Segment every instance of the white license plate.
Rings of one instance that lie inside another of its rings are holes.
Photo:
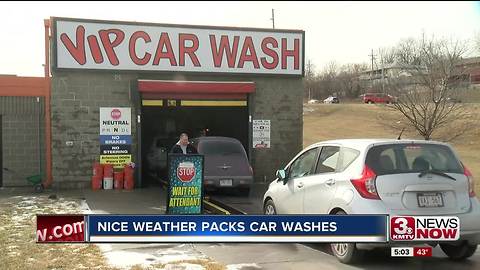
[[[417,193],[417,199],[419,208],[420,207],[442,207],[444,206],[442,194],[440,193]]]
[[[233,183],[232,179],[221,179],[219,183],[221,187],[222,186],[232,186],[233,184]]]

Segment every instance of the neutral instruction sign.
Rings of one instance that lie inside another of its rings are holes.
[[[100,110],[100,163],[105,164],[113,164],[114,168],[120,168],[131,162],[131,107],[101,107]]]
[[[122,108],[120,107],[100,107],[100,135],[131,135],[131,107],[126,107]]]

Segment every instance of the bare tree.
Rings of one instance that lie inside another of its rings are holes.
[[[357,98],[360,94],[362,88],[360,84],[359,77],[362,72],[368,69],[367,64],[346,64],[341,67],[339,72],[336,78],[338,82],[338,93],[343,96],[351,98]]]
[[[477,32],[476,37],[475,36],[474,41],[476,46],[476,50],[477,54],[480,54],[480,32]]]
[[[376,60],[380,60],[380,64],[383,68],[384,65],[394,64],[396,59],[395,60],[396,56],[394,48],[380,48],[378,54],[380,57],[380,58]]]
[[[461,61],[467,50],[466,43],[457,40],[451,41],[434,39],[427,40],[423,38],[418,40],[412,39],[401,41],[395,48],[395,62],[402,69],[397,76],[388,78],[385,86],[389,93],[394,93],[398,98],[397,102],[390,106],[398,115],[397,119],[388,119],[388,125],[398,128],[412,128],[426,140],[430,140],[435,135],[444,140],[451,140],[463,134],[467,129],[468,125],[465,120],[471,117],[463,104],[456,102],[461,91],[464,87]]]

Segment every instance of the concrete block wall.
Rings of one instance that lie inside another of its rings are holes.
[[[27,177],[44,173],[45,171],[45,159],[44,114],[44,102],[43,98],[29,97],[0,97],[0,112],[2,124],[1,136],[2,142],[2,153],[3,169],[2,167],[3,186],[7,187],[12,186],[28,186],[33,184],[26,181]]]
[[[104,72],[81,71],[75,72],[58,72],[53,73],[52,88],[52,108],[51,112],[52,120],[52,149],[53,187],[62,189],[67,188],[89,188],[92,174],[92,165],[94,161],[99,161],[100,155],[99,130],[99,107],[133,107],[130,96],[130,82],[137,77],[133,75]],[[136,153],[136,139],[135,135],[136,125],[133,108],[132,109],[132,152]],[[70,147],[66,142],[74,142]]]
[[[302,149],[303,139],[303,109],[302,105],[303,89],[301,78],[284,78],[266,77],[255,79],[256,85],[256,92],[252,99],[252,120],[270,120],[270,124],[271,148],[257,149],[252,149],[252,157],[254,165],[255,182],[269,182],[274,179],[276,170],[284,167],[288,161],[292,158]]]

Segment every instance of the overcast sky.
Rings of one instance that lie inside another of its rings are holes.
[[[471,40],[480,33],[480,1],[474,2],[285,2],[64,2],[0,2],[0,74],[15,74],[23,76],[42,76],[44,59],[44,34],[43,19],[53,16],[109,20],[119,20],[145,22],[267,28],[272,27],[271,16],[271,8],[275,9],[275,28],[304,30],[306,39],[305,50],[306,60],[310,59],[319,70],[332,60],[340,64],[369,62],[369,55],[372,49],[391,46],[404,38],[421,36],[422,32],[439,37],[450,37]]]

